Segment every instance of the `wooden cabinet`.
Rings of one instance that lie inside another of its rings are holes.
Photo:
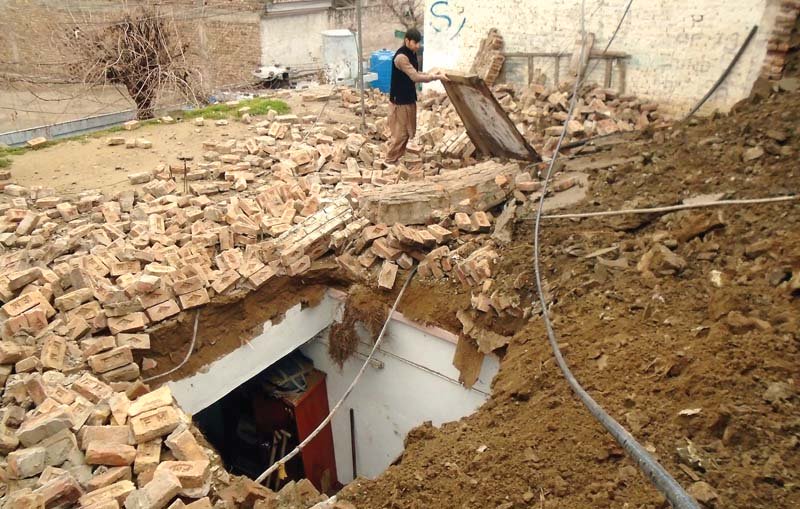
[[[308,388],[305,392],[284,397],[283,400],[294,417],[298,438],[301,442],[309,436],[327,416],[329,412],[328,398],[325,373],[315,370],[307,376]],[[311,481],[317,489],[323,492],[330,493],[338,487],[332,430],[329,423],[301,452],[302,461],[305,477]]]

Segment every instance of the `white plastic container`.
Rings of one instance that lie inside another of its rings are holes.
[[[358,77],[358,56],[356,36],[351,30],[342,29],[322,31],[323,44],[322,55],[323,68],[330,82],[337,83],[352,81]]]

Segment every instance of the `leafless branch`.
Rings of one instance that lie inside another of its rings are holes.
[[[421,0],[381,0],[381,3],[392,12],[393,16],[407,29],[414,28],[422,29],[423,24],[425,3]]]
[[[181,39],[170,12],[162,12],[155,4],[125,11],[120,20],[100,28],[92,27],[85,30],[78,21],[75,26],[61,31],[63,44],[68,48],[71,54],[78,56],[76,63],[70,66],[71,75],[78,77],[83,84],[90,87],[118,84],[124,86],[137,106],[137,117],[142,118],[151,117],[158,94],[166,89],[174,89],[188,100],[197,104],[203,96],[201,75],[197,68],[189,64],[188,51],[190,46]]]

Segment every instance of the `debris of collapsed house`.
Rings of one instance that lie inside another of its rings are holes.
[[[381,160],[386,98],[374,93],[368,98],[376,117],[365,136],[352,127],[317,122],[317,118],[269,113],[265,120],[251,124],[251,137],[203,141],[204,156],[187,166],[162,164],[151,171],[129,175],[130,183],[140,187],[107,196],[87,190],[75,198],[59,197],[53,189],[2,184],[10,203],[0,206],[0,243],[9,250],[0,257],[0,299],[3,303],[0,348],[0,384],[4,385],[0,427],[0,451],[5,457],[6,507],[50,507],[74,505],[96,508],[158,509],[184,506],[176,497],[197,500],[188,507],[211,507],[211,498],[235,505],[273,507],[262,501],[292,498],[293,507],[308,507],[324,499],[309,483],[290,484],[278,494],[241,479],[237,489],[213,452],[197,443],[190,420],[175,404],[168,387],[152,390],[140,380],[143,370],[154,366],[136,363],[134,353],[149,350],[149,327],[206,304],[219,295],[235,295],[258,289],[275,278],[300,276],[310,270],[314,262],[332,251],[340,268],[351,277],[391,291],[397,278],[417,264],[421,278],[453,278],[472,290],[472,311],[459,316],[468,335],[477,341],[482,354],[506,345],[508,337],[488,337],[473,324],[475,312],[523,317],[533,312],[515,295],[504,294],[492,286],[501,245],[511,240],[507,228],[518,207],[531,207],[542,198],[536,165],[496,160],[481,160],[445,95],[432,95],[422,101],[421,132],[404,165],[387,165]],[[584,87],[575,121],[567,129],[572,139],[666,123],[654,105],[594,87]],[[527,140],[547,154],[565,114],[567,93],[534,84],[521,91],[504,85],[494,91]],[[149,149],[149,140],[113,137],[108,144]],[[557,180],[551,192],[559,193],[579,184],[573,175]],[[342,90],[343,105],[353,105],[353,91]]]

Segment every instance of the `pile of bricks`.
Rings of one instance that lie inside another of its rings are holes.
[[[489,30],[486,38],[482,39],[479,48],[472,66],[469,73],[481,77],[488,86],[494,85],[502,70],[505,61],[504,48],[504,39],[495,27]]]
[[[669,126],[673,119],[660,111],[656,103],[643,100],[592,84],[587,84],[580,89],[573,118],[567,127],[566,143],[598,136],[642,130],[649,127],[662,128]],[[505,84],[493,87],[494,94],[519,131],[540,155],[551,156],[567,117],[573,84],[566,81],[555,88],[536,83],[523,87]],[[411,163],[433,162],[446,167],[457,167],[477,156],[475,147],[468,137],[459,116],[445,94],[429,92],[419,101],[418,139],[409,145]],[[389,100],[384,96],[372,93],[369,100],[371,109],[386,109]],[[384,123],[368,123],[372,133],[387,140],[389,135]],[[360,106],[356,103],[349,103],[354,110]]]
[[[793,47],[792,35],[795,29],[800,11],[800,2],[793,0],[782,0],[780,6],[775,23],[769,35],[767,54],[760,75],[766,79],[777,80],[782,78],[789,54]]]
[[[194,509],[212,508],[209,496],[213,484],[212,465],[213,453],[200,446],[191,430],[191,419],[175,405],[169,388],[165,386],[151,392],[140,380],[135,383],[105,382],[88,373],[76,373],[51,366],[63,366],[67,348],[65,344],[50,338],[39,359],[49,369],[41,373],[9,375],[3,397],[4,408],[0,420],[0,451],[5,457],[5,507],[90,507],[140,509],[161,509],[177,498],[194,501],[187,506]],[[0,362],[7,363],[34,350],[9,350],[5,343]],[[101,351],[94,356],[96,364],[117,356]],[[185,503],[179,500],[170,507],[183,507]]]
[[[5,184],[0,209],[0,242],[6,249],[0,257],[0,379],[3,407],[0,411],[0,477],[7,481],[0,503],[12,508],[71,506],[140,509],[180,508],[187,499],[198,509],[225,498],[215,482],[226,475],[212,452],[197,445],[190,419],[179,410],[166,386],[152,391],[141,381],[141,372],[154,367],[145,357],[153,327],[222,295],[241,296],[277,278],[300,276],[311,269],[313,262],[332,250],[342,271],[388,290],[393,288],[398,275],[418,264],[423,278],[453,277],[472,289],[474,310],[517,313],[517,304],[495,292],[491,282],[499,251],[489,235],[497,225],[491,211],[505,202],[532,203],[540,198],[539,183],[519,164],[491,160],[447,170],[440,154],[427,154],[427,143],[442,144],[448,137],[432,132],[410,154],[415,165],[385,165],[376,122],[367,136],[356,133],[356,128],[270,112],[265,120],[250,125],[251,135],[242,138],[204,141],[204,156],[185,167],[167,164],[128,177],[137,187],[108,196],[88,190],[73,198],[60,197],[53,189]],[[251,501],[280,495],[248,484]],[[432,100],[429,119],[448,108],[442,98]],[[284,496],[295,499],[296,492],[313,495],[306,485],[295,485]]]
[[[662,128],[670,124],[672,118],[659,112],[657,104],[640,100],[632,96],[620,96],[613,90],[591,85],[582,87],[572,118],[567,127],[566,142],[598,136],[642,130],[649,127]],[[507,84],[495,87],[494,92],[498,100],[522,134],[541,155],[550,156],[563,129],[569,107],[571,92],[571,84],[567,83],[556,89],[539,84],[533,84],[520,90]],[[449,103],[445,102],[440,108],[439,116],[456,115]],[[471,155],[468,147],[458,155],[464,156]],[[451,130],[456,135],[462,133],[463,127]],[[447,145],[439,144],[436,149],[447,151]],[[443,136],[452,139],[452,135],[448,132]]]

